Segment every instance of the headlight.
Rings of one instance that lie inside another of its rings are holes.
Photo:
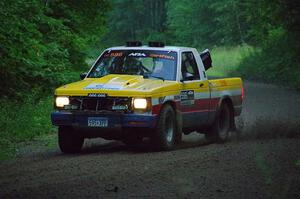
[[[69,105],[70,102],[68,97],[56,97],[55,103],[56,101],[56,107],[58,107],[62,108],[66,105]]]
[[[135,109],[146,109],[147,107],[147,100],[142,98],[136,98],[138,99],[134,99],[133,104]]]

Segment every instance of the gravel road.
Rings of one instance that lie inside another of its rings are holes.
[[[0,198],[154,198],[289,198],[300,199],[300,91],[259,83],[245,82],[246,98],[242,115],[237,120],[238,131],[232,133],[230,141],[224,144],[208,144],[202,135],[194,133],[184,137],[183,143],[175,150],[167,152],[152,152],[144,150],[137,151],[129,149],[121,143],[99,139],[86,142],[82,153],[75,155],[62,155],[57,148],[29,151],[14,159],[0,162]]]

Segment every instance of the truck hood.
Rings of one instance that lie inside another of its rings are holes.
[[[55,95],[80,96],[86,96],[91,93],[104,93],[110,96],[118,96],[145,97],[149,97],[159,93],[176,91],[180,85],[180,83],[173,81],[165,81],[158,79],[144,79],[143,76],[131,75],[115,75],[111,74],[100,78],[87,78],[84,80],[62,86],[55,90]]]

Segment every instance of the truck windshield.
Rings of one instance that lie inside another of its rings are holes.
[[[145,78],[155,78],[167,80],[175,80],[176,76],[177,53],[172,51],[164,51],[142,50],[111,50],[109,51],[105,51],[92,69],[88,76],[90,78],[99,78],[109,74],[120,74],[137,75],[141,75]]]

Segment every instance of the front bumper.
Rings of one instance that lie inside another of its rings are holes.
[[[136,114],[110,113],[96,113],[86,112],[88,113],[83,112],[77,113],[65,111],[56,111],[51,113],[51,120],[53,125],[58,126],[69,126],[81,128],[105,129],[112,129],[121,130],[124,128],[132,128],[136,127],[143,128],[155,128],[157,120],[157,115]],[[88,127],[88,117],[102,117],[107,118],[108,122],[108,127]]]

